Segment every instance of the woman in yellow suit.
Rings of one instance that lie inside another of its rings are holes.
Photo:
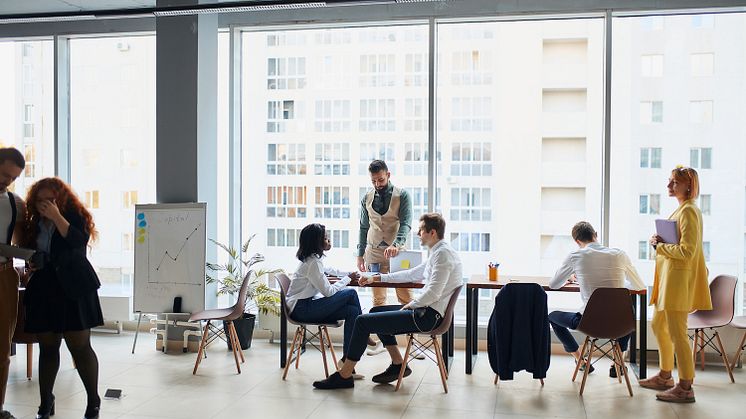
[[[667,187],[669,195],[677,198],[680,207],[668,218],[677,222],[680,240],[678,244],[665,243],[659,235],[651,236],[650,243],[656,250],[656,262],[654,283],[650,304],[655,306],[652,327],[659,346],[660,371],[657,375],[639,382],[642,387],[664,391],[657,394],[657,399],[665,402],[689,403],[695,401],[692,385],[694,376],[694,362],[687,332],[688,313],[695,310],[711,310],[712,308],[702,244],[703,225],[701,212],[694,202],[699,194],[699,181],[697,172],[692,168],[678,167],[673,170]],[[671,373],[674,365],[674,353],[678,364],[679,382],[675,387]]]

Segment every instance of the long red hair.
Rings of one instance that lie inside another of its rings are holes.
[[[92,216],[69,186],[63,181],[56,177],[48,177],[40,180],[33,184],[27,193],[26,200],[26,224],[21,239],[21,246],[35,247],[39,228],[38,224],[41,216],[37,207],[39,192],[44,189],[51,190],[55,196],[55,202],[63,216],[67,213],[73,212],[79,215],[84,221],[84,230],[89,234],[92,241],[95,241],[98,235]]]

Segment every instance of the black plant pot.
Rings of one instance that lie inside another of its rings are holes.
[[[243,317],[233,321],[237,334],[240,346],[242,350],[250,349],[251,345],[254,328],[256,320],[256,315],[247,313],[243,313]],[[224,329],[227,337],[228,336],[227,323],[224,321]],[[228,349],[232,351],[232,346],[228,338]]]

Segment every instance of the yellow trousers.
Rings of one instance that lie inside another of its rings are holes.
[[[659,348],[659,355],[660,369],[664,371],[672,371],[674,366],[674,354],[677,362],[680,380],[693,380],[694,376],[694,363],[692,351],[687,333],[687,325],[688,313],[684,311],[672,311],[664,310],[660,311],[656,310],[653,317],[652,324],[652,328],[657,340]]]

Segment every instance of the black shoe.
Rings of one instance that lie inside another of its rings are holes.
[[[589,374],[594,372],[595,370],[595,369],[592,364],[587,364],[590,365],[589,372],[588,372]],[[585,371],[586,366],[585,362],[584,364],[580,366],[579,371]]]
[[[37,419],[49,419],[50,417],[55,415],[55,404],[54,397],[53,395],[51,404],[49,408],[47,409],[40,406],[37,413],[36,418]]]
[[[380,384],[390,383],[398,380],[399,375],[401,370],[401,364],[397,365],[391,364],[385,371],[372,377],[372,381],[376,383],[382,383]],[[403,377],[407,377],[412,373],[411,369],[407,366],[405,369]]]
[[[613,364],[610,368],[609,373],[609,377],[613,378],[617,378],[617,374],[614,366]],[[623,367],[626,374],[627,369],[626,365],[625,367]]]
[[[337,389],[354,388],[354,381],[353,377],[344,378],[338,373],[340,372],[335,372],[326,379],[314,382],[313,386],[318,389],[327,390]]]
[[[84,419],[97,419],[99,418],[99,414],[100,406],[88,406],[86,409],[84,416]]]

